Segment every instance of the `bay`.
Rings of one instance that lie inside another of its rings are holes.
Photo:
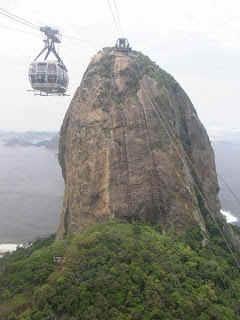
[[[42,148],[26,147],[0,147],[0,244],[19,244],[30,241],[35,240],[37,236],[43,237],[56,232],[60,219],[64,186],[61,170],[57,157],[53,151]],[[215,153],[217,170],[220,175],[227,183],[236,196],[240,199],[240,144],[218,143],[214,142],[213,147]],[[240,220],[240,205],[219,178],[220,191],[219,195],[223,210],[229,217],[234,216]]]
[[[219,196],[223,210],[228,212],[240,220],[240,204],[234,197],[227,187],[220,178],[222,178],[226,183],[232,191],[237,198],[240,199],[240,143],[225,143],[215,142],[213,145],[215,156],[217,171],[220,177],[218,175],[219,188],[220,186]]]
[[[56,232],[60,219],[64,187],[64,183],[58,161],[54,151],[41,148],[27,147],[0,147],[0,243],[22,243],[34,240],[39,236],[46,236]]]

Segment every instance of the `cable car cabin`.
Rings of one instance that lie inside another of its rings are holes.
[[[29,74],[29,80],[33,89],[38,90],[47,94],[56,94],[63,95],[67,91],[69,80],[67,71],[65,66],[58,62],[54,61],[45,61],[37,62],[31,62],[29,69],[28,76]]]
[[[131,50],[130,46],[129,48],[129,43],[127,39],[125,38],[119,38],[116,43],[115,46],[114,50],[119,51],[127,52]]]

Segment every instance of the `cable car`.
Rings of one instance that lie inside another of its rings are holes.
[[[54,61],[37,61],[31,63],[29,69],[28,76],[29,74],[29,80],[33,89],[41,92],[45,92],[47,94],[65,94],[69,83],[68,74],[66,68],[61,63]]]
[[[45,42],[44,48],[30,65],[28,73],[30,83],[34,91],[39,91],[41,95],[66,95],[65,93],[68,87],[69,81],[67,69],[60,57],[56,51],[55,47],[55,43],[60,43],[59,32],[57,29],[53,29],[50,27],[41,27],[40,31],[44,32],[46,37],[43,41]],[[47,60],[48,56],[52,52],[57,59],[57,61]],[[38,62],[37,60],[47,49],[47,53],[44,60]]]

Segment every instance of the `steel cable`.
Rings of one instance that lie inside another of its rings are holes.
[[[36,25],[28,21],[13,14],[1,8],[0,9],[0,10],[8,14],[12,15],[12,16],[17,18],[33,26],[38,29],[39,29],[39,26]]]
[[[229,245],[228,241],[227,241],[212,212],[208,205],[208,204],[201,192],[191,173],[189,172],[191,179],[196,188],[204,203],[219,231],[233,258],[236,263],[237,266],[240,270],[240,265],[233,252]],[[159,120],[168,136],[173,144],[174,147],[183,164],[185,168],[186,169],[187,169],[187,165],[176,145],[168,131],[166,127],[153,104],[151,99],[148,94],[143,84],[143,89],[145,93],[148,98],[151,105]],[[195,170],[197,172],[196,167]],[[192,165],[194,168],[193,164]]]
[[[9,18],[20,23],[32,28],[36,30],[38,30],[40,29],[36,27],[31,25],[28,23],[26,23],[17,19],[6,14],[2,12],[0,12],[0,14]]]
[[[0,24],[0,28],[1,27],[12,30],[20,32],[27,34],[33,35],[39,37],[41,37],[41,35],[34,34],[29,32],[25,31],[10,27],[6,26]]]
[[[121,34],[119,30],[119,28],[116,21],[113,10],[112,11],[112,7],[110,1],[111,0],[108,0],[108,1],[112,15],[118,34],[120,38]]]

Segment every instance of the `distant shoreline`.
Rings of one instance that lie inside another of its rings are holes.
[[[24,244],[8,243],[3,243],[1,244],[0,245],[0,257],[1,259],[4,254],[4,253],[9,252],[11,253],[17,249],[17,247],[20,247]],[[221,209],[220,211],[224,217],[225,217],[227,222],[230,223],[238,222],[239,220],[238,218],[234,216],[231,212],[225,209]]]

